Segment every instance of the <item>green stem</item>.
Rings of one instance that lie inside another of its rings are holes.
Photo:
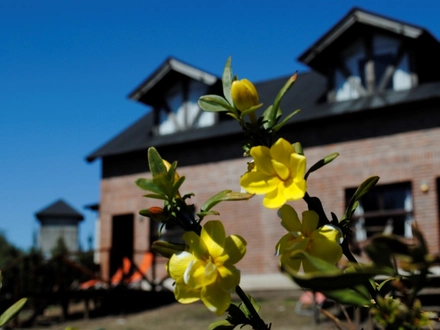
[[[264,321],[261,318],[258,313],[255,309],[245,293],[241,288],[242,287],[238,286],[236,288],[236,292],[247,308],[251,315],[252,327],[256,330],[268,330],[270,329],[270,325],[266,325]]]

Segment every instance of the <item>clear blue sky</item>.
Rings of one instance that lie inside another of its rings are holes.
[[[273,1],[180,1],[152,0],[148,1],[40,0],[0,0],[0,229],[14,245],[27,249],[32,245],[32,233],[38,229],[35,213],[61,197],[86,216],[85,221],[80,225],[81,243],[86,249],[88,236],[93,235],[95,215],[84,209],[84,205],[99,202],[100,161],[89,164],[84,160],[87,155],[146,113],[148,108],[128,100],[127,95],[170,55],[219,76],[228,56],[232,55],[235,74],[254,80],[262,80],[308,69],[296,62],[296,58],[354,6],[425,27],[436,37],[440,37],[440,4],[439,0],[425,1],[386,0],[354,1],[343,0]]]

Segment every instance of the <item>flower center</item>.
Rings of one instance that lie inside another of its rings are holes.
[[[215,264],[209,260],[206,264],[204,268],[204,272],[205,280],[210,283],[214,282],[216,278],[217,272],[217,268]]]

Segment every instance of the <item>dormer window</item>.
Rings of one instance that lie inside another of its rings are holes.
[[[409,54],[404,49],[399,39],[389,37],[382,35],[375,35],[370,38],[360,38],[341,53],[340,60],[335,69],[333,77],[334,91],[334,101],[340,101],[349,100],[387,90],[405,90],[411,88],[414,84],[410,69],[409,60]]]
[[[215,113],[202,111],[197,102],[199,97],[207,93],[208,86],[198,81],[191,80],[189,81],[182,81],[177,83],[165,93],[164,99],[164,103],[157,111],[158,118],[157,131],[158,135],[165,135],[187,130],[193,128],[206,127],[214,125],[216,121]]]

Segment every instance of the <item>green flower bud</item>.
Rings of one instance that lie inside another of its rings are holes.
[[[232,83],[231,90],[231,96],[235,106],[239,111],[244,111],[254,106],[258,105],[259,97],[258,93],[254,85],[250,81],[246,79],[237,80]]]
[[[154,241],[152,245],[152,250],[157,253],[167,258],[169,258],[174,254],[178,252],[185,251],[186,246],[182,244],[175,244],[164,241]]]

